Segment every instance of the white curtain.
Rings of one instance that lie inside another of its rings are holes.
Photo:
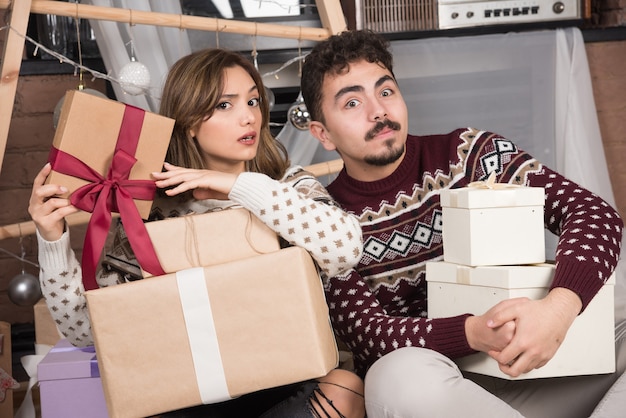
[[[586,52],[582,35],[578,29],[558,30],[556,36],[557,47],[556,68],[556,104],[555,133],[557,169],[571,179],[593,191],[615,207],[615,202],[611,187],[596,110]]]

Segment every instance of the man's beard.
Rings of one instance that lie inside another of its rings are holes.
[[[393,163],[400,159],[404,153],[405,150],[404,143],[394,150],[394,143],[393,139],[389,139],[384,142],[388,150],[383,155],[367,156],[364,157],[364,162],[371,165],[382,167]],[[401,129],[401,125],[397,122],[386,119],[384,121],[378,122],[371,130],[366,133],[365,140],[370,141],[380,132],[386,127],[395,131],[399,131]]]

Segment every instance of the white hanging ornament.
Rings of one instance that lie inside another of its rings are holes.
[[[148,68],[143,64],[137,61],[132,57],[130,62],[122,67],[119,72],[119,81],[121,86],[125,93],[136,96],[137,95],[144,94],[150,86],[151,78]]]

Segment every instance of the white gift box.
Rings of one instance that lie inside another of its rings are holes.
[[[443,239],[444,261],[473,266],[526,264],[545,262],[545,243],[543,211],[544,199],[544,188],[526,187],[504,184],[496,184],[497,188],[468,187],[456,189],[442,189],[440,196],[443,220]]]
[[[519,297],[527,297],[533,300],[543,298],[547,293],[554,274],[554,264],[545,264],[514,266],[487,266],[473,267],[444,262],[428,262],[426,266],[426,279],[428,283],[428,318],[450,317],[468,313],[480,315],[502,300]],[[583,313],[575,319],[557,353],[545,366],[515,378],[509,376],[501,372],[496,361],[483,352],[455,359],[455,361],[461,370],[508,379],[524,379],[608,373],[615,372],[614,319],[614,289],[615,279],[613,274],[592,300]]]

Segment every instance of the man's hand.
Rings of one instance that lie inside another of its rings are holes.
[[[582,303],[579,297],[573,292],[564,288],[554,288],[545,298],[538,300],[531,300],[524,298],[511,299],[500,303],[487,312],[487,326],[495,330],[512,321],[515,321],[515,333],[510,343],[501,350],[495,349],[486,352],[500,364],[500,370],[506,374],[515,377],[545,365],[554,355],[563,341],[569,328],[581,310]]]

